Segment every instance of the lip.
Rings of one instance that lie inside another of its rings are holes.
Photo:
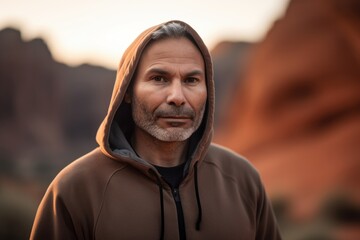
[[[178,120],[185,119],[191,119],[191,117],[187,116],[161,116],[158,118],[169,119],[180,119]]]
[[[175,127],[182,127],[186,126],[190,124],[191,118],[187,116],[161,116],[163,117],[159,117],[159,120],[165,124],[166,126]]]

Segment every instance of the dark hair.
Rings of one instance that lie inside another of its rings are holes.
[[[157,40],[161,39],[175,37],[173,38],[188,37],[189,34],[187,33],[186,28],[185,26],[180,24],[181,23],[173,22],[169,22],[169,23],[162,25],[159,29],[152,33],[152,38],[153,40]]]
[[[151,39],[154,41],[163,39],[174,38],[179,38],[184,37],[188,39],[198,48],[197,44],[193,38],[188,31],[185,25],[183,25],[177,22],[168,22],[160,27],[160,28],[152,33]]]

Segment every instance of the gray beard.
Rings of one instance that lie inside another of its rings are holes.
[[[191,127],[186,129],[179,127],[170,127],[165,129],[160,127],[156,124],[156,117],[151,113],[147,111],[145,107],[134,99],[133,100],[133,106],[132,115],[134,122],[137,126],[157,139],[161,141],[169,142],[184,141],[190,138],[190,137],[199,127],[202,121],[204,115],[205,109],[205,103],[200,112],[200,116],[198,118],[194,118],[194,125]],[[134,110],[134,104],[137,107]]]

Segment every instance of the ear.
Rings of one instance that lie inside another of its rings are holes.
[[[126,92],[124,97],[124,101],[129,104],[131,103],[131,97],[129,93],[127,92]]]

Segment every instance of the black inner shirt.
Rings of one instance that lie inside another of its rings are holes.
[[[178,188],[183,178],[183,173],[184,167],[186,162],[174,167],[167,167],[155,166],[155,167],[167,183],[169,184],[172,189]]]

